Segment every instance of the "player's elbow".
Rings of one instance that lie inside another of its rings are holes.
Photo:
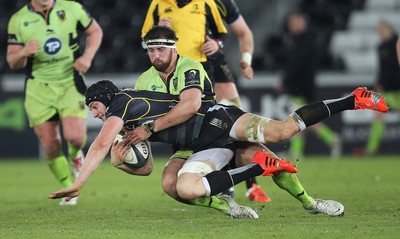
[[[23,65],[19,65],[15,63],[14,64],[11,60],[7,59],[7,61],[8,65],[11,70],[18,70],[23,68],[24,67]]]
[[[201,106],[201,100],[197,101],[190,102],[192,103],[186,107],[187,111],[186,112],[191,115],[193,115],[197,113]]]

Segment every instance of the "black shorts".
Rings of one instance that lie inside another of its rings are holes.
[[[209,110],[206,114],[203,122],[199,136],[193,148],[194,153],[198,152],[202,150],[213,148],[228,148],[234,151],[235,145],[228,135],[233,125],[237,120],[241,116],[246,113],[239,108],[232,106],[226,106],[217,104],[212,107],[211,106]]]
[[[205,61],[207,62],[202,62],[200,63],[204,66],[203,67],[207,73],[209,77],[210,81],[211,79],[212,84],[215,84],[214,72],[215,68],[212,61]]]
[[[223,51],[219,51],[210,58],[210,61],[213,63],[214,67],[213,71],[214,73],[213,77],[214,79],[214,83],[224,83],[235,82],[235,78],[226,61],[225,62],[225,57]]]

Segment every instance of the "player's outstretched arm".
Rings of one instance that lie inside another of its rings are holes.
[[[51,199],[55,199],[60,198],[67,197],[67,201],[74,197],[78,196],[82,187],[83,187],[89,178],[94,172],[101,163],[107,154],[116,136],[119,132],[123,126],[123,122],[120,118],[116,117],[109,117],[105,122],[101,129],[99,134],[91,145],[88,152],[86,159],[83,164],[79,175],[75,181],[73,185],[68,188],[53,193],[48,197]]]

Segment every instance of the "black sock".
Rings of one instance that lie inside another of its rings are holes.
[[[295,111],[295,115],[293,116],[300,126],[301,130],[305,129],[301,125],[303,122],[306,128],[317,123],[329,117],[334,114],[347,110],[354,109],[354,95],[350,95],[343,98],[338,99],[326,100],[322,102],[313,103],[302,107]],[[296,118],[296,114],[300,118],[300,119]]]
[[[246,182],[246,188],[248,189],[252,188],[253,183],[257,183],[256,179],[255,177],[251,177],[253,178],[246,179],[245,184]]]
[[[211,196],[219,193],[245,180],[249,178],[254,177],[261,175],[265,171],[257,164],[250,164],[232,170],[226,171],[214,171],[204,176],[207,180],[209,184],[211,191]]]

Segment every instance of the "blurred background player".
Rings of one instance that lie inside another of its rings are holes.
[[[377,52],[379,61],[379,71],[377,77],[377,85],[375,86],[375,90],[382,93],[385,98],[387,103],[391,110],[400,110],[400,69],[399,65],[400,59],[398,57],[400,50],[400,42],[397,34],[392,24],[386,21],[381,21],[377,27],[377,31],[380,42],[377,48]],[[371,126],[369,139],[364,153],[368,156],[372,156],[377,154],[381,143],[383,134],[385,130],[385,124],[383,120],[383,115],[379,113],[375,113],[375,118]],[[395,49],[397,44],[397,50]]]
[[[44,156],[53,174],[63,187],[71,186],[74,180],[68,160],[74,165],[74,172],[76,178],[84,159],[82,150],[86,141],[86,121],[87,113],[84,102],[84,94],[86,90],[83,73],[87,72],[102,40],[102,30],[98,24],[79,3],[71,1],[56,1],[32,0],[12,16],[9,22],[8,33],[7,62],[12,70],[26,68],[25,103],[25,108],[30,124],[39,140],[44,152]],[[78,42],[78,30],[83,31],[87,36],[87,43],[84,53],[80,55]],[[64,138],[68,144],[68,156],[63,155],[59,123],[62,125]],[[60,205],[73,205],[77,203],[76,199],[69,202],[61,201]]]
[[[240,51],[242,55],[242,59],[240,60],[241,74],[247,79],[252,79],[254,75],[254,72],[251,66],[252,57],[254,49],[254,44],[253,35],[245,20],[241,14],[234,0],[214,0],[223,19],[234,33],[239,42]],[[238,91],[235,82],[235,77],[228,65],[223,51],[224,46],[223,42],[224,36],[222,36],[217,33],[210,31],[210,37],[215,40],[218,44],[214,44],[216,50],[210,51],[215,53],[211,54],[207,54],[209,61],[211,61],[214,67],[214,88],[216,95],[217,102],[223,104],[241,107],[241,103]],[[267,202],[271,201],[267,194],[260,188],[255,178],[250,178],[245,181],[247,190],[246,197],[250,200],[257,202]],[[231,188],[223,193],[234,196],[234,188]]]
[[[289,13],[286,21],[288,34],[284,41],[284,64],[282,85],[278,86],[277,91],[289,94],[292,104],[292,110],[306,104],[314,101],[314,94],[316,91],[315,82],[315,78],[317,67],[316,36],[309,25],[305,15],[297,11],[293,11]],[[338,158],[341,154],[341,138],[327,126],[324,124],[320,123],[310,128],[322,141],[330,147],[331,151],[331,158]],[[290,140],[290,146],[289,153],[291,157],[298,158],[304,156],[305,143],[304,134],[298,134]]]

